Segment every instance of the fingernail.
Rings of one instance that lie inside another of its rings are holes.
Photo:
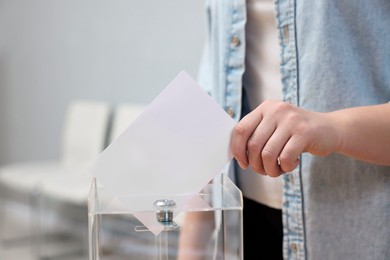
[[[239,161],[237,161],[239,165],[242,169],[246,169],[247,167],[247,165],[243,163],[242,163]]]

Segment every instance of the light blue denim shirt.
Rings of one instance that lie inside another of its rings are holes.
[[[284,100],[309,110],[324,112],[350,107],[383,103],[390,101],[390,0],[276,0],[276,9],[281,51],[281,66]],[[285,175],[283,206],[284,244],[284,258],[289,259],[390,259],[390,168],[368,164],[335,154],[324,158],[303,154],[300,166],[292,172]],[[206,5],[208,21],[208,37],[200,73],[200,83],[221,106],[236,120],[240,119],[242,94],[241,84],[245,61],[245,34],[246,12],[245,0],[209,0]]]

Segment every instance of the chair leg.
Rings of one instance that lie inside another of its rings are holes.
[[[39,259],[42,254],[42,244],[44,240],[44,233],[42,230],[42,223],[41,223],[43,204],[43,200],[41,194],[41,187],[36,187],[29,195],[30,222],[32,236],[31,237],[31,245],[32,255],[36,256]]]
[[[0,215],[1,213],[0,220],[0,237],[1,245],[4,246],[6,238],[5,238],[7,219],[8,221],[7,210],[7,202],[4,196],[1,196],[0,201]]]
[[[37,188],[35,192],[31,194],[30,200],[31,216],[31,224],[33,232],[32,253],[36,258],[40,260],[63,259],[68,259],[75,256],[84,256],[88,247],[84,244],[88,242],[88,238],[85,242],[85,236],[83,234],[81,240],[76,248],[68,250],[62,250],[59,252],[50,252],[52,248],[56,248],[56,243],[69,242],[69,237],[67,237],[67,233],[51,229],[47,220],[47,213],[49,215],[51,202],[48,202],[44,194],[43,189]],[[85,234],[87,234],[86,230]]]
[[[20,246],[29,246],[32,238],[32,235],[30,231],[29,233],[25,235],[15,236],[6,237],[9,232],[8,228],[10,224],[11,213],[10,204],[9,198],[3,194],[0,199],[0,215],[1,213],[0,220],[0,239],[2,247],[6,249],[8,248]]]

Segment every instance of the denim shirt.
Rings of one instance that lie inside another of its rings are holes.
[[[390,101],[390,1],[386,0],[276,0],[275,6],[281,52],[281,67],[284,100],[288,102],[312,111],[327,112],[350,107],[384,103]],[[318,157],[303,153],[300,165],[292,172],[285,175],[284,180],[283,211],[284,241],[284,259],[390,259],[390,167],[379,166],[365,163],[337,154],[326,157]],[[242,90],[242,76],[244,72],[246,7],[245,0],[208,0],[206,4],[208,24],[208,36],[199,78],[200,83],[210,94],[235,120],[239,120],[241,112]]]

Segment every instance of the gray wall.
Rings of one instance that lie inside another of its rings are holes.
[[[149,103],[183,68],[196,78],[198,64],[204,39],[204,13],[202,0],[28,0],[0,0],[0,165],[18,161],[56,159],[59,155],[59,140],[65,108],[72,99],[82,99],[105,100],[114,105],[125,102]]]

